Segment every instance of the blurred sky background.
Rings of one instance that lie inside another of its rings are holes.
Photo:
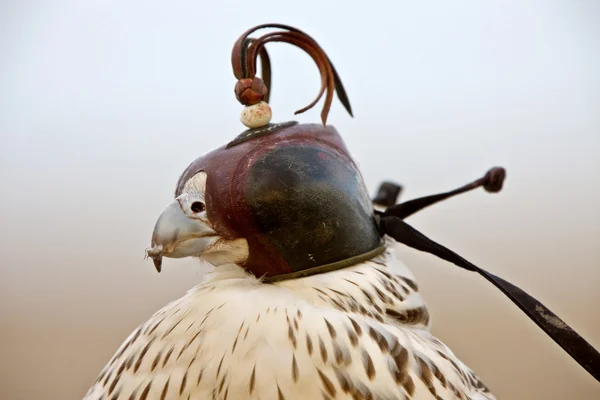
[[[491,196],[482,190],[445,202],[410,219],[409,223],[472,261],[527,290],[563,318],[596,347],[600,347],[600,3],[596,0],[415,1],[280,1],[222,2],[133,0],[41,1],[0,0],[0,255],[0,398],[4,400],[80,399],[122,341],[142,321],[167,302],[178,297],[200,280],[205,267],[192,260],[167,260],[160,276],[143,257],[157,216],[171,200],[177,177],[194,158],[228,141],[242,131],[230,62],[231,45],[244,30],[259,23],[276,22],[297,26],[317,39],[336,66],[349,94],[356,118],[350,118],[335,98],[329,121],[342,133],[372,193],[384,178],[404,184],[403,199],[450,189],[481,176],[490,166],[503,165],[508,171],[504,192]],[[488,282],[431,256],[401,247],[397,250],[416,275],[432,310],[435,333],[481,376],[500,399],[599,399],[600,386]],[[311,59],[298,49],[278,43],[268,45],[275,75],[271,101],[275,121],[294,119],[293,111],[310,103],[319,88],[318,72]],[[320,106],[295,119],[304,122],[319,122]]]

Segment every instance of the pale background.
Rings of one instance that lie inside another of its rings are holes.
[[[296,25],[316,38],[331,57],[345,84],[356,115],[351,120],[336,100],[329,120],[342,132],[372,192],[382,179],[393,179],[405,185],[404,199],[453,188],[479,176],[493,165],[503,165],[509,174],[502,194],[470,193],[410,218],[412,224],[469,259],[531,292],[600,349],[600,23],[600,2],[592,0],[384,2],[270,1],[124,1],[120,0],[40,1],[0,0],[0,255],[0,400],[79,399],[125,337],[150,314],[200,280],[202,268],[197,261],[167,261],[160,276],[143,256],[157,215],[170,200],[178,176],[193,158],[230,140],[242,130],[229,58],[233,41],[248,27],[268,21]],[[400,247],[401,254],[413,270],[432,309],[435,332],[472,366],[501,399],[599,399],[600,386],[489,283],[430,256]],[[299,50],[275,43],[270,46],[274,70],[273,104],[275,121],[291,120],[293,111],[309,103],[319,88],[316,66]],[[305,122],[319,122],[319,107],[298,118]]]

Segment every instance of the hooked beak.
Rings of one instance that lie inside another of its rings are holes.
[[[218,240],[218,236],[214,230],[205,222],[199,219],[189,217],[183,212],[179,202],[176,200],[163,211],[156,222],[152,237],[151,248],[146,251],[146,256],[152,258],[157,271],[161,272],[162,260],[163,257],[175,258],[182,258],[192,256],[198,256]]]

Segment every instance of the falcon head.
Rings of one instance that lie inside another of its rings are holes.
[[[156,222],[148,255],[160,272],[163,258],[198,257],[214,265],[233,263],[240,265],[257,277],[274,277],[293,274],[303,274],[308,270],[320,267],[331,268],[334,264],[362,257],[371,257],[383,251],[384,244],[375,222],[373,207],[361,174],[348,153],[341,137],[333,127],[314,124],[283,123],[246,131],[232,142],[205,155],[192,162],[180,177],[175,193],[175,201],[166,207]]]
[[[152,258],[157,271],[161,270],[163,257],[176,258],[181,258],[193,256],[201,258],[214,265],[220,265],[230,263],[242,264],[248,258],[248,246],[246,239],[229,239],[219,236],[209,218],[206,203],[206,172],[200,171],[186,181],[180,194],[176,196],[175,201],[166,207],[157,220],[152,236],[151,247],[147,252],[148,256]]]
[[[245,106],[241,120],[249,128],[228,144],[209,153],[191,163],[181,176],[177,185],[174,202],[165,209],[157,221],[148,254],[160,270],[162,257],[200,257],[214,264],[236,263],[259,278],[303,276],[310,273],[341,268],[373,257],[384,251],[384,242],[379,231],[372,205],[359,169],[351,158],[341,137],[333,127],[326,125],[334,91],[351,116],[352,112],[347,95],[339,77],[328,57],[310,36],[295,28],[279,24],[266,24],[249,29],[234,44],[231,60],[234,74],[238,81],[234,91],[238,100]],[[268,88],[271,82],[269,57],[262,45],[275,38],[303,49],[315,60],[321,74],[322,87],[316,100],[296,113],[301,113],[311,108],[326,94],[321,117],[322,124],[270,123],[270,115],[265,119],[259,108],[263,102],[268,102]],[[278,28],[283,32],[265,34],[259,39],[248,38],[251,33],[264,28]],[[261,66],[264,82],[256,76],[256,58],[261,57]]]

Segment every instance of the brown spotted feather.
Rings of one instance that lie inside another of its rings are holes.
[[[330,273],[266,285],[245,273],[242,268],[232,265],[219,267],[185,296],[163,308],[131,334],[110,360],[86,395],[85,400],[111,399],[118,400],[251,399],[271,400],[326,399],[494,399],[484,384],[439,340],[429,332],[430,317],[411,273],[388,252],[372,261]]]

